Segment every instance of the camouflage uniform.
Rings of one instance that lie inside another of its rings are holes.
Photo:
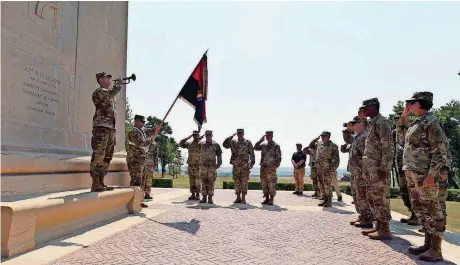
[[[405,144],[403,156],[403,170],[405,170],[408,185],[411,197],[412,208],[425,230],[425,245],[417,248],[411,247],[409,251],[415,254],[422,254],[418,257],[423,260],[428,260],[432,261],[442,259],[441,247],[442,237],[445,230],[444,218],[441,207],[439,205],[439,183],[437,179],[440,175],[444,175],[448,172],[450,163],[448,158],[447,139],[436,117],[431,113],[427,113],[422,116],[418,117],[410,124],[405,136]],[[433,96],[432,92],[416,92],[411,99],[406,101],[411,102],[422,100],[432,102]],[[404,124],[404,120],[400,119],[401,124]]]
[[[261,184],[265,199],[266,200],[262,203],[271,205],[273,204],[273,200],[276,194],[276,189],[277,177],[276,170],[280,165],[282,157],[281,151],[279,145],[273,141],[266,143],[262,144],[259,140],[254,146],[254,150],[261,151],[260,174]],[[267,131],[265,136],[273,136],[273,131]]]
[[[127,161],[128,168],[131,177],[130,186],[140,186],[144,191],[145,179],[146,181],[145,173],[146,159],[148,155],[149,146],[152,145],[153,140],[146,135],[151,134],[150,129],[145,129],[145,127],[139,128],[134,126],[132,130],[127,135],[128,140]],[[140,116],[141,120],[144,117]]]
[[[114,149],[116,142],[116,130],[115,132],[116,114],[115,107],[116,101],[115,96],[120,92],[122,87],[119,83],[115,83],[112,89],[106,89],[102,87],[97,88],[92,94],[92,98],[95,108],[92,125],[93,126],[92,133],[91,146],[93,151],[92,154],[90,166],[90,175],[93,180],[91,191],[96,191],[113,190],[113,187],[108,187],[104,184],[103,180],[107,173],[111,161],[113,157]],[[104,73],[96,73],[96,79],[106,76],[111,76],[110,74]]]
[[[363,177],[363,170],[362,172],[363,163],[362,158],[364,154],[365,145],[365,141],[368,133],[364,131],[358,134],[352,135],[350,130],[343,130],[343,137],[346,143],[351,143],[349,154],[348,169],[354,182],[355,190],[355,204],[357,212],[360,214],[360,218],[355,222],[351,224],[360,227],[372,227],[372,223],[373,217],[371,207],[367,198],[367,188],[366,181]],[[354,118],[353,123],[361,122],[358,117]]]
[[[202,184],[202,194],[203,198],[200,202],[206,203],[206,198],[208,195],[207,203],[213,203],[212,198],[214,194],[214,186],[217,175],[216,170],[221,166],[222,162],[222,152],[221,148],[219,144],[213,141],[211,142],[206,141],[201,143],[200,144],[200,158],[201,156],[200,172]],[[205,136],[212,136],[212,131],[206,131]]]
[[[157,145],[153,140],[149,147],[146,160],[145,171],[146,171],[145,176],[146,178],[145,183],[145,187],[144,192],[145,190],[146,196],[145,194],[146,199],[150,199],[151,189],[152,185],[153,171],[157,168],[158,164],[158,147]],[[146,135],[149,136],[151,135]]]
[[[249,177],[250,173],[250,169],[254,166],[255,162],[255,158],[254,149],[252,144],[250,140],[244,139],[242,141],[236,140],[232,140],[233,136],[229,136],[223,143],[223,147],[227,149],[231,148],[231,155],[230,162],[233,166],[233,178],[235,186],[235,193],[237,196],[235,203],[245,203],[245,195],[247,194]],[[238,129],[236,133],[244,133],[244,129]],[[242,193],[243,199],[239,198]]]
[[[190,192],[193,195],[188,199],[194,199],[199,200],[199,193],[201,192],[200,169],[200,154],[201,150],[200,141],[201,137],[198,137],[199,133],[198,131],[193,131],[194,140],[190,143],[186,142],[188,138],[182,139],[179,143],[179,147],[183,148],[188,149],[188,161],[187,159]]]
[[[324,195],[324,202],[319,204],[319,206],[330,207],[332,206],[332,181],[335,176],[336,178],[336,171],[340,163],[339,153],[339,149],[337,145],[331,141],[326,142],[318,142],[316,158],[317,173],[321,184],[322,192]],[[330,132],[324,131],[320,136],[326,136],[330,137]]]
[[[308,147],[310,151],[310,158],[309,165],[311,168],[311,173],[310,177],[312,180],[315,191],[316,196],[321,197],[325,196],[324,195],[322,191],[323,189],[319,180],[319,177],[317,173],[316,161],[317,145],[318,147],[317,139],[314,139],[309,145]]]
[[[444,217],[444,227],[446,226],[447,218],[446,202],[448,194],[447,187],[448,189],[448,176],[445,178],[441,177],[441,175],[438,176],[439,184],[439,192],[438,196],[439,206]],[[449,142],[446,138],[445,140],[447,152],[447,159],[449,171],[453,170],[452,169],[452,156],[450,147]]]

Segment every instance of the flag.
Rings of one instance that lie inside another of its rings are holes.
[[[208,88],[208,82],[207,59],[207,51],[201,59],[183,87],[179,93],[179,97],[184,101],[192,106],[195,110],[194,120],[198,125],[201,130],[202,124],[206,122],[206,104]]]

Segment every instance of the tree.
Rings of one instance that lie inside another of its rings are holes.
[[[127,136],[128,134],[131,130],[133,126],[133,115],[132,110],[130,107],[129,99],[127,97],[126,101],[125,114],[125,150],[128,150],[128,141]]]

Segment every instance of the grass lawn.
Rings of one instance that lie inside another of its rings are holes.
[[[455,233],[460,234],[460,202],[448,202],[450,201],[446,202],[447,208],[447,213],[448,217],[447,222],[447,230],[448,230]],[[410,216],[410,213],[404,205],[402,199],[391,199],[391,209],[396,212],[409,216]]]

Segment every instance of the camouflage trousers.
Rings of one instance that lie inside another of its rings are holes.
[[[200,166],[199,171],[200,169],[200,176],[202,184],[202,195],[205,196],[213,196],[214,194],[214,187],[217,174],[216,173],[216,167]]]
[[[322,195],[321,194],[320,188],[317,176],[316,169],[315,167],[312,167],[311,170],[310,178],[312,181],[313,188],[317,195],[318,196]]]
[[[359,205],[357,202],[356,192],[357,190],[357,185],[356,180],[357,182],[357,174],[360,174],[361,170],[359,169],[351,169],[350,167],[350,183],[351,193],[354,203],[355,209],[357,213],[360,213],[359,206]]]
[[[190,193],[200,193],[201,191],[200,171],[200,169],[199,165],[188,165],[189,185],[190,189]]]
[[[325,169],[317,168],[318,181],[320,184],[321,191],[322,195],[326,196],[330,196],[332,197],[333,186],[332,185],[333,177],[335,177],[335,171],[331,173],[330,169]]]
[[[116,142],[116,133],[115,129],[110,129],[110,128],[95,126],[97,127],[93,127],[92,133],[91,146],[93,151],[92,154],[90,166],[90,174],[92,177],[99,176],[104,176],[107,174],[110,163],[113,157],[114,149]]]
[[[146,164],[145,162],[145,158],[127,158],[127,164],[131,179],[130,184],[130,186],[136,186],[141,187],[142,190],[144,190],[146,176],[145,178],[146,171],[145,168]]]
[[[304,167],[302,168],[294,168],[293,175],[294,175],[295,183],[295,188],[297,192],[303,192],[304,186],[305,169]]]
[[[405,206],[410,210],[411,210],[411,203],[409,190],[407,184],[406,175],[402,167],[398,167],[397,170],[398,170],[399,180],[399,185],[401,196]]]
[[[150,161],[148,159],[144,168],[145,172],[144,177],[145,175],[145,185],[144,190],[146,194],[151,194],[152,181],[154,168],[155,167],[153,161]]]
[[[363,174],[366,178],[367,194],[367,199],[372,206],[372,210],[373,214],[378,221],[383,222],[389,222],[391,219],[391,215],[389,193],[389,189],[390,181],[389,172],[383,172],[379,170],[380,162],[374,160],[363,158]]]
[[[361,168],[351,168],[350,171],[351,175],[354,176],[355,194],[355,206],[357,210],[358,213],[366,220],[373,220],[373,216],[372,212],[371,205],[367,198],[367,189],[368,191],[367,183],[366,179],[363,178],[363,176]]]
[[[334,174],[336,173],[332,174],[332,180],[331,182],[333,191],[335,191],[338,197],[341,197],[342,195],[339,187],[337,177],[336,179],[336,174]]]
[[[437,234],[438,231],[442,232],[443,228],[443,221],[444,217],[438,199],[440,187],[436,185],[430,186],[424,186],[424,180],[427,176],[427,174],[423,174],[413,171],[405,171],[408,186],[410,193],[412,208],[413,211],[422,225],[424,227],[428,234]]]
[[[442,212],[444,219],[447,219],[446,202],[448,194],[447,187],[447,179],[443,180],[439,179],[439,187],[438,200],[441,213]]]
[[[245,195],[247,194],[250,171],[249,165],[233,165],[233,169],[232,171],[235,188],[235,193],[237,194],[241,193]]]
[[[264,194],[268,194],[273,197],[276,195],[276,190],[277,178],[276,169],[271,168],[267,167],[261,166],[260,171],[260,177],[262,189]]]

